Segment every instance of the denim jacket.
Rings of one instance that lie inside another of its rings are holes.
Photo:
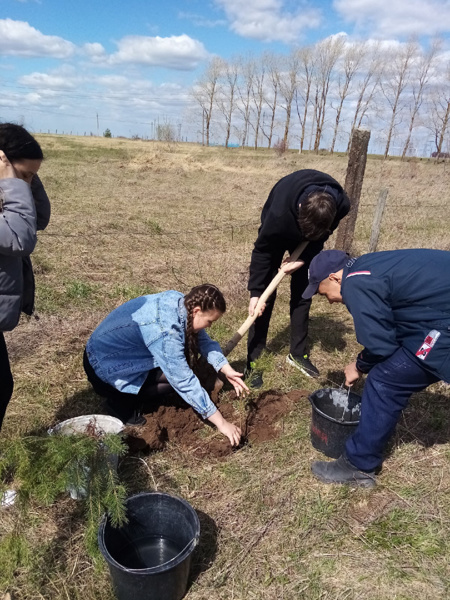
[[[128,301],[111,312],[94,331],[88,341],[86,349],[90,364],[99,378],[122,392],[137,394],[144,382],[150,370],[160,367],[173,389],[204,418],[211,416],[217,409],[188,364],[185,355],[185,337],[187,317],[183,294],[172,290],[161,293],[143,296]],[[204,330],[200,330],[198,334],[199,350],[217,372],[228,363],[217,342],[212,341]]]

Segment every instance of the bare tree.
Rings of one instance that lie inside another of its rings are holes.
[[[275,119],[277,106],[277,99],[279,90],[280,68],[280,57],[272,53],[266,52],[262,58],[267,70],[267,78],[269,81],[269,85],[265,86],[264,93],[264,101],[270,110],[270,116],[268,130],[266,131],[264,120],[261,127],[261,131],[268,141],[268,148],[271,148],[275,123]]]
[[[219,80],[223,66],[223,61],[216,57],[209,62],[203,75],[195,85],[193,91],[194,98],[202,108],[204,123],[204,128],[206,136],[206,146],[209,146],[211,121],[216,94]]]
[[[285,71],[280,72],[279,85],[280,93],[284,100],[284,104],[280,106],[285,110],[286,114],[283,139],[283,143],[286,148],[288,147],[288,141],[292,108],[292,104],[294,99],[298,83],[298,75],[300,63],[298,53],[298,52],[294,50],[285,58],[284,63]]]
[[[314,52],[312,47],[305,47],[298,50],[298,55],[300,63],[299,83],[295,95],[297,114],[301,128],[299,149],[299,153],[303,152],[306,128],[307,115],[310,102],[310,98],[313,75],[313,71],[315,66],[314,61]],[[301,115],[299,103],[299,97],[303,104],[303,110]]]
[[[450,63],[449,61],[442,71],[446,74],[437,86],[433,90],[430,101],[431,108],[428,112],[431,123],[429,127],[433,133],[437,158],[443,150],[444,143],[450,124]]]
[[[428,51],[424,54],[420,53],[412,67],[415,71],[411,84],[412,99],[413,101],[410,110],[410,120],[407,137],[405,143],[402,154],[403,161],[410,146],[412,133],[419,110],[422,104],[426,87],[429,81],[429,74],[438,51],[440,47],[440,42],[435,40],[431,45]]]
[[[350,91],[350,85],[364,58],[364,54],[366,51],[366,46],[361,43],[348,45],[344,51],[342,69],[339,74],[338,83],[338,88],[339,102],[336,111],[336,116],[333,137],[330,152],[333,153],[336,141],[344,102]]]
[[[237,60],[231,60],[230,62],[222,61],[222,83],[216,96],[216,103],[225,120],[225,128],[226,132],[225,143],[225,147],[228,148],[231,133],[232,119],[234,113],[236,109],[237,97],[237,83],[239,72],[239,66]]]
[[[444,139],[447,132],[449,126],[450,116],[450,98],[447,94],[446,102],[444,103],[445,109],[443,112],[443,115],[441,119],[441,125],[439,135],[435,137],[437,138],[436,149],[438,159],[442,151]]]
[[[260,132],[262,111],[265,95],[264,90],[266,71],[265,63],[262,58],[254,63],[254,69],[251,92],[252,90],[252,99],[254,107],[253,110],[255,114],[255,123],[251,124],[255,132],[254,149],[256,150],[258,146],[258,137]]]
[[[399,120],[399,116],[403,107],[401,103],[402,96],[408,84],[412,61],[417,51],[417,44],[413,39],[400,49],[392,50],[385,58],[387,65],[381,83],[381,88],[390,108],[390,112],[391,116],[388,131],[384,159],[388,156],[393,134]]]
[[[315,73],[315,90],[314,113],[316,128],[314,147],[314,151],[318,153],[322,136],[325,119],[327,99],[332,75],[335,66],[343,51],[345,42],[343,36],[334,36],[326,39],[320,42],[316,45],[316,55],[317,59]]]
[[[360,79],[358,87],[358,94],[354,116],[352,121],[347,149],[349,153],[353,130],[361,128],[363,120],[372,104],[374,97],[379,85],[383,72],[383,56],[380,50],[380,42],[370,43],[367,53],[364,53],[365,59],[363,62],[364,66],[362,70],[364,73],[363,77]]]
[[[254,77],[255,65],[255,61],[253,57],[249,56],[247,59],[241,58],[239,62],[240,66],[239,70],[240,74],[237,88],[239,100],[237,107],[243,119],[243,124],[241,145],[243,146],[247,145],[248,141],[249,128],[251,109],[251,95]]]

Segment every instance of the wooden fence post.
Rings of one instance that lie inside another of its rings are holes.
[[[382,219],[387,197],[388,193],[388,189],[382,189],[379,195],[374,217],[369,245],[368,252],[375,252],[377,247],[381,226]]]
[[[335,248],[350,253],[352,245],[360,198],[366,163],[367,157],[367,150],[370,137],[370,130],[356,129],[353,133],[349,155],[348,164],[344,189],[350,200],[350,212],[340,223],[338,228]]]

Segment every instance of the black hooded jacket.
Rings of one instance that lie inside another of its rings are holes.
[[[321,188],[330,193],[336,202],[337,213],[330,231],[335,230],[341,219],[347,215],[350,209],[350,202],[342,187],[334,178],[320,171],[309,169],[303,169],[281,178],[272,189],[262,211],[261,218],[261,224],[251,257],[250,272],[248,287],[252,296],[260,296],[273,277],[274,271],[280,266],[282,258],[286,250],[290,253],[304,240],[298,224],[298,208],[304,198],[317,188]],[[323,239],[309,243],[301,257],[307,266],[312,258],[322,250],[323,246],[330,235],[326,235]]]

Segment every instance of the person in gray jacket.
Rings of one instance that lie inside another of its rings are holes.
[[[43,159],[43,155],[40,145],[23,127],[10,123],[2,123],[0,127],[0,430],[2,425],[7,406],[12,396],[14,383],[3,332],[14,330],[19,320],[21,311],[31,316],[34,309],[34,279],[30,256],[34,249],[37,240],[36,231],[46,227],[50,218],[50,202],[43,186],[37,175]]]

